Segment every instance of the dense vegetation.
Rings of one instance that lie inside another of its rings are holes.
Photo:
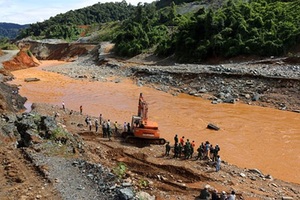
[[[13,44],[9,38],[5,37],[1,38],[0,39],[0,49],[7,50],[11,50],[18,49],[18,47],[14,44]]]
[[[72,10],[66,13],[57,15],[47,20],[30,25],[29,28],[22,30],[22,31],[18,38],[22,38],[30,36],[34,38],[53,38],[71,40],[75,40],[81,34],[86,31],[85,30],[82,25],[92,25],[107,22],[117,21],[121,21],[128,18],[132,13],[134,9],[134,6],[127,4],[125,0],[121,2],[111,3],[98,3],[88,7],[76,10]]]
[[[177,14],[178,7],[173,3],[171,7],[161,10],[157,10],[152,4],[148,5],[139,5],[134,16],[123,24],[122,33],[115,39],[116,45],[116,52],[121,55],[128,56],[132,56],[147,50],[153,47],[158,55],[166,56],[174,54],[179,61],[192,61],[197,62],[211,56],[228,57],[244,54],[245,55],[275,56],[287,53],[291,47],[296,45],[300,40],[300,0],[281,1],[271,0],[251,0],[247,2],[240,0],[230,0],[217,10],[200,8],[197,12],[191,15],[191,13],[182,15]]]
[[[12,39],[16,38],[20,30],[25,28],[29,26],[27,25],[22,25],[11,23],[0,23],[0,38],[7,38]]]
[[[52,38],[65,39],[70,41],[75,40],[80,36],[87,36],[92,33],[91,38],[93,42],[108,40],[112,41],[116,44],[114,49],[117,54],[123,56],[133,56],[143,52],[154,52],[160,56],[167,56],[174,55],[178,61],[187,62],[199,62],[210,57],[230,57],[240,55],[274,56],[287,54],[291,48],[300,42],[300,0],[230,0],[226,1],[214,0],[207,1],[203,0],[190,2],[189,0],[164,1],[160,0],[149,4],[140,4],[134,7],[124,1],[119,3],[99,3],[92,6],[58,15],[40,23],[32,24],[21,32],[19,38],[30,36],[34,38]]]

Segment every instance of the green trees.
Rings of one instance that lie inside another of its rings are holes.
[[[160,16],[159,15],[154,4],[139,4],[136,9],[133,17],[125,21],[121,27],[122,31],[116,38],[114,41],[116,44],[114,49],[116,54],[123,56],[133,56],[143,52],[148,49],[154,47],[166,37],[168,30],[165,25],[159,23]]]
[[[178,59],[182,61],[193,61],[198,62],[208,57],[215,56],[229,57],[244,54],[259,55],[263,56],[278,55],[288,52],[291,47],[299,42],[300,34],[299,18],[300,10],[299,12],[300,4],[296,4],[295,1],[286,2],[276,1],[268,3],[266,0],[253,0],[248,3],[238,0],[229,0],[226,5],[217,10],[205,10],[205,12],[198,12],[192,17],[187,25],[179,27],[179,31],[175,33],[176,43],[176,47],[175,54]]]
[[[179,0],[177,1],[161,1],[149,4],[139,4],[137,7],[129,5],[124,1],[119,3],[108,3],[102,4],[98,3],[93,6],[61,14],[51,18],[42,23],[31,24],[28,29],[23,30],[21,37],[30,36],[52,38],[59,38],[71,40],[75,39],[83,30],[77,25],[90,25],[101,24],[109,22],[115,26],[111,26],[113,31],[108,31],[102,30],[103,38],[112,39],[115,44],[115,51],[118,55],[125,56],[133,56],[143,52],[151,51],[161,56],[175,55],[178,61],[191,62],[199,62],[210,57],[230,57],[240,55],[258,55],[263,56],[280,55],[288,53],[289,49],[299,43],[300,39],[300,0],[251,0],[247,1],[241,0],[229,0],[217,6],[219,1],[200,7],[198,11],[194,13],[190,12],[181,12],[188,8],[180,9],[186,4],[178,5],[181,2],[189,2],[189,0]]]
[[[134,6],[127,4],[125,0],[121,2],[111,3],[98,3],[92,6],[76,10],[72,10],[68,12],[63,14],[59,14],[43,22],[39,22],[34,24],[30,24],[28,28],[22,30],[18,37],[19,39],[22,38],[29,37],[27,36],[42,38],[52,38],[73,39],[76,37],[78,37],[82,30],[78,27],[84,25],[91,25],[97,23],[101,23],[114,21],[127,19],[130,15],[131,16],[134,9]]]

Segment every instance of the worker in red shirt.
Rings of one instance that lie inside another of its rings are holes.
[[[180,138],[180,142],[183,147],[184,145],[184,138],[186,137],[183,136]]]
[[[192,146],[191,153],[191,159],[193,156],[195,145],[195,141],[192,141],[191,146]]]

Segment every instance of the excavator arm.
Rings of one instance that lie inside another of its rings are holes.
[[[138,116],[141,117],[142,124],[147,124],[148,116],[148,104],[144,99],[142,93],[140,93],[138,108]]]

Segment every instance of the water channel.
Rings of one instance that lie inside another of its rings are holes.
[[[220,154],[222,159],[232,164],[245,168],[257,168],[264,173],[283,180],[300,184],[300,114],[296,113],[238,103],[234,104],[213,104],[209,101],[187,95],[174,96],[148,87],[139,87],[127,78],[120,83],[108,82],[90,82],[86,80],[77,80],[51,72],[43,71],[42,67],[64,64],[58,61],[42,61],[42,66],[13,72],[15,78],[12,83],[21,85],[19,93],[29,99],[26,104],[29,108],[32,102],[39,102],[60,105],[64,101],[67,108],[74,110],[79,110],[79,106],[83,105],[83,113],[97,117],[101,112],[105,118],[122,123],[131,120],[131,116],[137,113],[137,104],[140,91],[144,94],[144,98],[149,104],[149,120],[158,122],[162,137],[172,142],[175,134],[195,141],[197,147],[201,142],[210,141],[214,146],[218,143],[221,148]],[[208,122],[218,125],[221,129],[217,131],[206,129]],[[33,78],[40,78],[39,82],[25,82],[23,78]]]

